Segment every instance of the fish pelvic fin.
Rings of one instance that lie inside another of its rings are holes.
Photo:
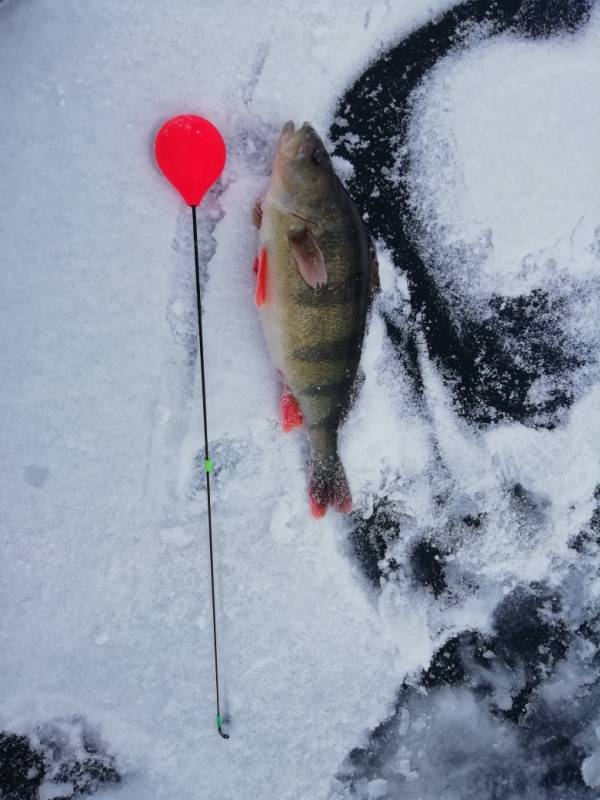
[[[341,513],[349,513],[352,508],[352,497],[344,468],[337,454],[333,456],[315,457],[311,465],[311,471],[309,485],[309,498],[311,513],[314,518],[322,518],[330,505],[337,511]]]
[[[261,248],[258,257],[256,286],[255,297],[255,302],[258,309],[267,301],[267,286],[268,258],[266,248]]]

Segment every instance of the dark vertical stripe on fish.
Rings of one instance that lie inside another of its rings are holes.
[[[308,362],[334,361],[343,360],[356,357],[357,351],[357,340],[355,335],[353,335],[326,343],[313,346],[307,346],[295,349],[291,354],[293,359]]]

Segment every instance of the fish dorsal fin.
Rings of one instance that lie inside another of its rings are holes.
[[[302,277],[306,284],[312,288],[316,288],[327,283],[327,274],[323,254],[317,242],[306,226],[288,232],[288,238],[292,254]]]
[[[373,303],[375,296],[380,290],[380,281],[378,259],[374,243],[370,233],[369,236],[369,304]]]

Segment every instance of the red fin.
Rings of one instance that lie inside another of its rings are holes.
[[[319,519],[325,516],[327,509],[328,504],[322,502],[311,493],[309,493],[309,498],[311,513],[314,519]]]
[[[258,274],[258,257],[255,257],[254,261],[253,262],[252,271],[256,274]]]
[[[257,283],[256,285],[255,302],[258,309],[267,301],[267,280],[268,262],[267,251],[265,248],[261,248],[258,258]]]
[[[284,386],[281,398],[280,405],[281,422],[283,431],[288,432],[302,425],[304,419],[300,408],[298,402],[288,387]]]

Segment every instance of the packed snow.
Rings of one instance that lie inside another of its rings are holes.
[[[13,0],[0,6],[0,70],[3,88],[0,220],[2,270],[1,509],[0,729],[39,738],[49,726],[84,718],[114,758],[123,782],[95,795],[106,800],[183,800],[201,797],[366,798],[544,797],[523,792],[543,773],[544,751],[537,734],[510,729],[490,709],[508,710],[530,674],[536,677],[530,707],[543,724],[571,703],[568,734],[578,744],[586,787],[600,786],[600,698],[586,701],[599,669],[582,625],[592,626],[598,599],[598,546],[588,537],[578,549],[571,545],[593,520],[600,451],[600,386],[596,380],[600,214],[598,81],[600,9],[578,34],[533,43],[509,34],[478,38],[437,63],[412,100],[407,180],[432,272],[459,313],[485,320],[490,297],[515,297],[541,287],[555,296],[566,346],[582,357],[575,402],[555,429],[505,421],[480,429],[457,412],[449,385],[417,335],[422,394],[386,336],[385,314],[410,319],[410,288],[392,252],[378,241],[382,291],[371,316],[363,356],[364,384],[341,435],[341,452],[355,500],[355,518],[310,519],[306,494],[307,445],[301,432],[283,436],[278,425],[278,382],[264,345],[253,301],[255,234],[249,210],[268,180],[274,142],[282,122],[310,120],[325,137],[343,90],[388,46],[452,4],[450,0],[342,3],[144,3]],[[221,690],[229,741],[216,735],[210,592],[190,213],[154,167],[152,137],[165,118],[181,112],[200,113],[218,125],[229,149],[226,172],[200,208],[199,222],[211,451],[215,463],[213,501]],[[351,529],[376,517],[383,498],[399,528],[376,567],[384,578],[369,582],[351,544]],[[515,662],[501,649],[514,614],[538,622],[553,643],[567,630],[571,638],[536,671],[526,656]],[[348,781],[347,756],[389,717],[399,737],[372,771]],[[471,685],[422,687],[419,675],[454,636]],[[414,548],[426,535],[437,546],[444,565],[444,586],[433,593],[414,580]],[[63,788],[45,782],[39,797],[57,798]],[[530,584],[550,586],[532,601],[524,588]],[[497,774],[516,764],[511,781],[499,785]],[[71,749],[81,751],[80,722]]]
[[[562,336],[563,352],[585,360],[598,351],[600,228],[600,164],[590,155],[600,148],[600,114],[584,88],[600,79],[600,36],[596,20],[577,34],[533,42],[507,34],[486,39],[439,61],[413,97],[414,106],[408,147],[411,168],[406,176],[412,204],[420,226],[420,238],[438,282],[453,305],[466,315],[485,319],[490,313],[489,301],[497,296],[505,301],[542,289],[552,296],[547,322],[555,323],[555,337]],[[551,391],[550,381],[540,380],[531,390],[540,396]],[[573,384],[588,378],[589,366],[579,377],[569,376]]]

